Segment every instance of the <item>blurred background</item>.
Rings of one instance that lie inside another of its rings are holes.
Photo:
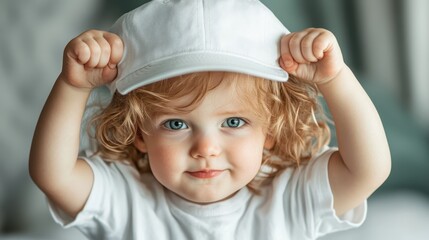
[[[360,229],[329,235],[322,239],[364,239],[368,240],[377,239],[429,239],[429,231],[429,57],[429,0],[298,0],[265,0],[264,2],[292,32],[309,27],[323,27],[332,31],[337,37],[343,50],[345,60],[354,71],[377,107],[384,123],[391,149],[393,165],[390,178],[369,200],[369,210],[367,220]],[[80,233],[73,229],[63,231],[57,226],[49,215],[45,198],[28,177],[28,157],[32,136],[38,116],[61,67],[63,48],[72,38],[89,28],[108,29],[119,16],[145,2],[136,0],[121,1],[117,0],[40,0],[36,1],[6,0],[0,2],[0,196],[0,239],[84,239]]]

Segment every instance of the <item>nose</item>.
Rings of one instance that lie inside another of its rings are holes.
[[[190,155],[195,159],[208,159],[218,157],[221,152],[221,146],[220,146],[218,138],[213,134],[212,135],[208,134],[202,134],[198,136],[196,136],[190,151]]]

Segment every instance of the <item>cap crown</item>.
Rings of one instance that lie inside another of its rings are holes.
[[[273,80],[286,81],[288,76],[278,65],[280,37],[289,32],[269,9],[257,0],[154,0],[122,16],[114,25],[111,30],[119,35],[124,42],[125,49],[123,58],[119,65],[118,77],[111,86],[112,91],[117,90],[124,94],[138,87],[164,79],[192,72],[203,71],[234,71],[263,77]]]

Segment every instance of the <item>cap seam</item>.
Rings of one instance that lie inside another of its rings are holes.
[[[204,0],[200,0],[199,2],[199,6],[201,9],[201,19],[203,31],[203,41],[204,45],[203,47],[205,50],[207,45],[206,40],[207,40],[206,31],[207,27],[206,29],[205,12]]]
[[[252,62],[260,64],[267,67],[274,68],[272,69],[280,68],[280,66],[276,66],[259,61],[252,58],[248,55],[241,55],[234,53],[225,51],[213,50],[202,49],[200,50],[194,50],[190,51],[188,50],[176,53],[177,54],[172,55],[168,55],[168,56],[152,60],[151,62],[146,64],[138,69],[141,69],[151,65],[158,64],[156,63],[164,61],[167,59],[173,58],[186,55],[201,54],[201,53],[206,54],[226,55],[233,56],[239,58],[246,59]]]

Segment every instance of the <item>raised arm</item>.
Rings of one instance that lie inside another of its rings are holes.
[[[42,111],[38,121],[34,135],[30,153],[29,168],[31,177],[36,184],[48,197],[52,201],[64,211],[73,217],[82,209],[89,195],[93,181],[93,173],[85,161],[77,159],[79,148],[80,130],[81,122],[87,100],[92,89],[113,80],[117,73],[116,64],[121,60],[123,48],[122,42],[118,36],[107,32],[91,30],[84,33],[69,42],[64,51],[62,71],[55,83]]]
[[[335,122],[339,151],[332,155],[329,164],[329,179],[334,198],[334,206],[338,216],[350,209],[354,208],[371,195],[387,178],[390,172],[391,165],[390,152],[382,123],[376,110],[370,99],[352,72],[344,62],[341,52],[336,39],[332,33],[323,29],[307,29],[301,32],[292,33],[283,37],[281,45],[282,53],[280,64],[285,70],[299,78],[316,83],[326,101]]]

